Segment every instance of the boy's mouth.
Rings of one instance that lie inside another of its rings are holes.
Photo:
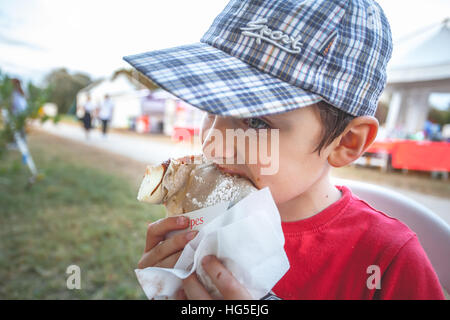
[[[218,164],[216,164],[216,167],[223,173],[242,177],[247,179],[248,180],[256,187],[256,186],[253,180],[245,173],[244,172],[237,169],[236,168],[224,167]]]
[[[235,175],[247,178],[247,176],[241,172],[235,169],[230,168],[228,167],[224,167],[218,164],[215,164],[216,166],[222,173],[226,173],[231,175]]]

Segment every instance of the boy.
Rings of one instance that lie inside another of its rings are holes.
[[[389,25],[380,7],[373,0],[316,0],[298,1],[276,0],[232,0],[201,39],[201,43],[127,57],[127,61],[166,90],[208,113],[203,123],[202,134],[204,149],[212,143],[209,133],[213,128],[225,134],[228,129],[277,129],[279,136],[279,169],[274,175],[261,175],[262,163],[248,164],[220,164],[221,170],[247,177],[259,188],[269,186],[280,213],[285,240],[285,250],[291,265],[290,269],[272,290],[281,299],[443,299],[443,293],[436,275],[415,234],[401,222],[373,209],[344,186],[334,186],[329,179],[330,167],[345,166],[358,158],[374,142],[379,124],[373,116],[386,80],[386,65],[391,55],[392,43]],[[173,267],[182,249],[196,234],[187,232],[165,240],[164,235],[171,230],[186,228],[188,223],[183,217],[172,217],[149,224],[145,251],[139,263],[140,268],[152,266]],[[201,263],[225,299],[252,299],[249,293],[215,257],[206,257]],[[209,295],[194,274],[185,280],[178,298],[209,299]],[[235,159],[238,153],[248,154],[249,150],[228,149],[226,145],[222,150],[214,150],[214,158]]]

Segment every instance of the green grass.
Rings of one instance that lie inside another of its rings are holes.
[[[0,299],[144,299],[145,297],[135,277],[134,270],[144,248],[147,223],[163,216],[163,208],[139,203],[136,199],[136,192],[129,181],[119,175],[115,175],[97,168],[64,159],[64,152],[59,157],[51,144],[42,143],[33,149],[33,156],[38,167],[44,175],[44,180],[37,182],[31,189],[26,190],[29,173],[27,168],[21,165],[18,152],[10,152],[0,163]],[[66,284],[67,277],[66,268],[73,263],[81,268],[81,290],[68,290]]]

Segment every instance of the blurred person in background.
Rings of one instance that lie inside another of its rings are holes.
[[[83,107],[84,114],[83,119],[83,124],[85,131],[86,135],[86,139],[89,139],[89,134],[92,127],[92,115],[95,110],[95,107],[91,99],[90,95],[87,95],[87,100]]]
[[[16,117],[19,116],[25,112],[27,108],[27,103],[24,91],[23,90],[21,85],[21,81],[19,79],[13,78],[15,79],[11,79],[13,86],[13,90],[11,102],[11,111],[12,115]],[[22,128],[18,131],[23,139],[26,140],[26,135],[25,130],[26,129]]]
[[[441,142],[439,141],[443,141],[443,136],[441,130],[441,126],[428,120],[426,120],[424,126],[424,133],[427,140]]]
[[[12,81],[14,89],[12,95],[12,114],[16,116],[22,113],[26,110],[27,106],[27,103],[24,92],[22,88],[21,83],[19,79],[12,79]]]
[[[111,121],[113,113],[114,107],[114,105],[109,95],[107,93],[104,98],[104,100],[100,106],[98,116],[102,123],[102,132],[104,137],[106,137],[107,132],[109,123]]]

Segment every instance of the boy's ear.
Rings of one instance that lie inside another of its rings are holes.
[[[328,157],[329,164],[334,167],[341,167],[351,163],[362,155],[375,139],[378,131],[379,124],[376,118],[369,116],[363,116],[355,118],[349,123],[344,131],[336,140],[335,145]]]

